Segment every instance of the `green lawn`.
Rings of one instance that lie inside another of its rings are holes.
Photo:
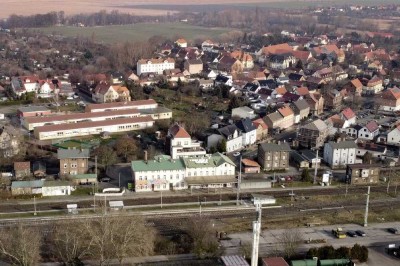
[[[91,38],[93,37],[96,42],[113,43],[131,41],[144,41],[153,36],[158,35],[173,38],[177,36],[182,37],[188,40],[192,40],[198,37],[203,37],[214,38],[231,30],[232,29],[214,28],[209,28],[191,25],[183,23],[167,23],[163,24],[153,23],[141,23],[133,25],[111,26],[87,27],[83,28],[64,26],[58,26],[33,29],[49,34],[60,34],[66,36],[73,37],[82,36]]]

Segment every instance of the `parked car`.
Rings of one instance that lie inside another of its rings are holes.
[[[109,182],[112,180],[110,178],[106,177],[102,178],[99,180],[102,182]]]
[[[357,237],[357,236],[356,232],[352,231],[347,231],[347,235],[351,237]]]
[[[237,157],[238,156],[242,153],[238,152],[235,152],[234,154],[233,152],[233,156]]]
[[[357,230],[355,231],[358,236],[365,237],[366,235],[367,234],[363,231],[361,230]]]
[[[388,228],[387,231],[393,234],[398,234],[399,233],[397,228]]]

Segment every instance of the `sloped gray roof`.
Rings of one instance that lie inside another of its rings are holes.
[[[341,149],[356,148],[358,147],[356,143],[353,141],[342,141],[338,143],[336,142],[330,141],[325,145],[329,145],[334,149]]]
[[[88,158],[90,157],[90,153],[89,149],[58,149],[57,151],[57,155],[58,159],[77,158]]]
[[[266,116],[273,122],[278,121],[280,121],[278,120],[283,119],[283,117],[279,112],[276,112],[272,113]]]
[[[300,99],[294,102],[295,107],[299,110],[299,111],[304,110],[311,107],[309,106],[308,102],[304,99]]]
[[[291,151],[291,149],[288,143],[279,143],[281,144],[273,143],[263,143],[259,145],[264,152],[268,152],[271,151],[273,152],[278,151]]]
[[[326,123],[321,120],[322,119],[318,119],[314,121],[309,123],[304,126],[303,127],[303,128],[311,130],[315,130],[321,132],[327,130],[328,127],[327,127]]]

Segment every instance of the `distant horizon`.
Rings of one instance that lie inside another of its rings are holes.
[[[280,7],[285,8],[286,5],[282,5],[282,3],[294,3],[293,7],[307,6],[308,3],[321,4],[355,4],[359,5],[382,4],[400,4],[395,0],[305,0],[203,0],[200,4],[198,1],[166,0],[133,1],[121,0],[115,0],[111,3],[107,0],[95,0],[91,1],[73,0],[66,1],[56,0],[2,0],[2,7],[0,11],[0,19],[6,19],[12,14],[24,16],[38,14],[42,14],[55,11],[55,12],[64,11],[66,15],[70,15],[82,13],[92,13],[104,10],[110,11],[117,10],[121,12],[139,15],[145,15],[152,16],[165,15],[169,12],[178,11],[173,9],[169,10],[164,7],[169,6],[185,6],[194,5],[198,6],[205,5],[227,5],[232,4],[236,6],[241,5],[246,6],[251,5],[263,7]]]

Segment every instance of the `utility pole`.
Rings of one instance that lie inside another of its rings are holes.
[[[368,214],[369,202],[370,190],[370,186],[368,186],[367,198],[366,203],[365,215],[364,220],[364,227],[367,227],[368,225]]]
[[[121,174],[119,171],[119,187],[121,190]]]
[[[201,216],[202,209],[201,208],[202,206],[200,201],[199,210],[199,215]]]
[[[161,189],[161,201],[160,205],[162,209],[163,207],[163,200],[162,195],[163,197],[162,191]]]
[[[259,243],[260,234],[261,230],[261,219],[262,205],[260,202],[256,202],[257,220],[255,221],[253,221],[253,242],[252,249],[251,266],[257,266],[258,264]]]
[[[241,181],[241,168],[242,154],[240,154],[239,165],[239,173],[238,177],[237,190],[237,194],[236,205],[239,206],[240,189]]]
[[[97,156],[95,156],[95,169],[96,179],[98,175],[97,164]]]
[[[319,151],[316,147],[316,161],[314,174],[314,178],[313,183],[314,185],[317,184],[317,179],[318,163],[318,157]]]
[[[106,204],[107,200],[106,202],[106,196],[104,196],[104,213],[106,216],[107,212],[107,208]]]
[[[348,184],[346,182],[346,192],[345,197],[347,197],[348,191]]]
[[[36,198],[34,195],[34,216],[38,215],[37,214],[36,207]]]

